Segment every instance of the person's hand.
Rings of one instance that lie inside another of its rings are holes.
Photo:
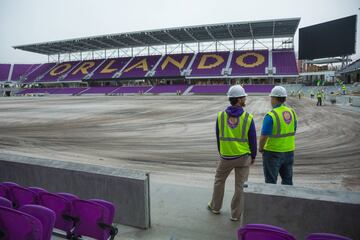
[[[259,152],[262,153],[264,152],[264,149],[263,148],[259,148]]]
[[[251,165],[253,165],[255,161],[255,158],[252,158],[251,161]]]

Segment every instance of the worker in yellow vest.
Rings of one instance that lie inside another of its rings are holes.
[[[342,94],[345,95],[346,95],[346,91],[347,89],[345,85],[342,85],[341,90],[342,88]]]
[[[222,206],[225,182],[230,173],[234,169],[235,171],[235,190],[231,205],[231,215],[230,220],[235,221],[239,221],[242,213],[243,199],[243,186],[248,178],[250,165],[254,163],[257,151],[256,130],[252,115],[244,111],[243,108],[245,105],[247,95],[241,85],[234,85],[229,90],[227,94],[231,105],[224,111],[218,113],[216,124],[216,130],[217,144],[220,157],[216,172],[214,184],[214,189],[212,199],[208,204],[207,208],[214,214],[219,214]]]
[[[297,126],[297,116],[295,111],[291,108],[284,105],[287,95],[286,89],[280,86],[277,86],[272,89],[270,96],[271,96],[271,104],[273,108],[270,112],[268,112],[264,118],[260,139],[259,148],[259,152],[261,152],[263,156],[263,169],[266,183],[276,184],[279,173],[283,182],[280,182],[285,185],[293,185],[293,168],[295,144],[295,134]]]

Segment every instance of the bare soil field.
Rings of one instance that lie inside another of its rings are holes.
[[[212,186],[218,155],[216,147],[215,130],[216,113],[228,107],[228,100],[223,96],[67,96],[51,96],[47,97],[22,97],[0,98],[0,152],[11,153],[55,159],[142,170],[150,172],[153,181],[168,182],[184,185]],[[346,110],[333,106],[316,107],[311,100],[290,98],[287,103],[297,111],[299,118],[298,129],[296,137],[297,149],[295,153],[294,178],[294,185],[322,188],[360,191],[360,113]],[[263,117],[270,109],[269,96],[248,96],[246,110],[254,115],[256,128],[259,136]],[[256,162],[250,170],[249,182],[263,182],[262,159],[259,153]],[[229,182],[233,181],[232,175]]]

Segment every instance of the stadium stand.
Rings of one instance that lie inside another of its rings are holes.
[[[0,64],[0,81],[7,81],[8,79],[9,74],[10,70],[11,64]]]
[[[191,89],[191,93],[198,94],[223,94],[227,92],[230,86],[228,85],[196,85]]]
[[[90,73],[89,78],[94,79],[109,79],[113,78],[114,74],[120,71],[132,58],[130,57],[124,57],[126,58],[122,58],[108,59],[97,69],[91,74]]]
[[[147,93],[159,94],[166,93],[177,93],[179,90],[181,94],[182,93],[189,87],[185,85],[157,85],[150,89]]]
[[[295,54],[293,50],[277,50],[272,52],[273,61],[273,65],[276,69],[276,71],[275,75],[298,75],[298,70],[297,68]]]
[[[230,52],[207,52],[205,53],[201,53],[197,54],[197,55],[192,66],[191,67],[191,77],[212,77],[221,76],[222,74],[222,70],[225,68]]]
[[[180,77],[182,71],[188,68],[194,55],[193,53],[188,53],[190,54],[172,54],[166,55],[162,58],[157,67],[153,76],[154,77]]]
[[[16,81],[20,80],[21,78],[21,76],[23,76],[27,74],[32,70],[38,66],[40,65],[38,64],[14,64],[13,71],[12,70],[11,80]]]
[[[260,50],[258,51],[236,51],[234,52],[231,64],[231,75],[234,76],[258,76],[260,75],[265,76],[265,68],[268,67],[268,51],[266,50]]]
[[[254,77],[269,77],[266,70],[269,66],[269,54],[272,54],[273,65],[276,69],[275,76],[298,76],[297,67],[294,50],[282,50],[271,51],[265,50],[245,51],[205,52],[196,54],[192,53],[129,57],[106,59],[102,59],[56,63],[34,64],[14,64],[11,79],[15,81],[19,81],[24,84],[39,83],[45,84],[52,83],[66,83],[97,80],[95,81],[108,80],[153,79],[174,78],[178,79],[219,78]],[[6,81],[10,73],[11,64],[0,64],[0,81]]]
[[[30,72],[24,76],[24,80],[23,83],[32,83],[39,79],[40,78],[52,69],[56,64],[57,63],[44,63],[46,64],[42,64],[35,68]]]
[[[154,68],[161,57],[161,55],[156,55],[152,56],[145,56],[147,57],[140,56],[133,58],[122,72],[121,77],[121,78],[130,79],[142,78],[146,76],[147,72],[148,72]]]
[[[126,86],[124,87],[120,87],[113,91],[111,94],[133,94],[144,93],[151,89],[151,86],[137,86],[139,87],[133,86]]]
[[[119,87],[92,87],[80,93],[83,94],[108,94],[112,92],[118,88]]]

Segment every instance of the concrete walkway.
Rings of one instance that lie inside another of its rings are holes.
[[[236,232],[240,225],[240,222],[234,222],[230,221],[230,203],[233,192],[233,185],[227,184],[228,191],[225,190],[224,202],[222,211],[220,215],[214,215],[205,208],[210,199],[212,194],[212,189],[208,188],[159,183],[152,181],[150,190],[151,194],[151,228],[144,230],[132,227],[121,225],[117,225],[119,232],[115,240],[196,240],[227,240],[236,239]],[[51,238],[57,240],[62,238],[54,236]],[[208,180],[213,182],[213,179]]]
[[[220,215],[214,215],[205,208],[210,199],[212,194],[212,189],[208,188],[193,187],[168,184],[156,183],[152,182],[151,187],[151,215],[152,227],[147,230],[142,230],[130,227],[119,225],[119,233],[117,239],[140,239],[155,240],[170,239],[174,240],[181,239],[203,240],[230,239],[236,239],[236,231],[240,224],[239,222],[234,222],[230,221],[230,203],[232,196],[232,190],[233,186],[228,185],[229,191],[225,191],[223,209]]]

